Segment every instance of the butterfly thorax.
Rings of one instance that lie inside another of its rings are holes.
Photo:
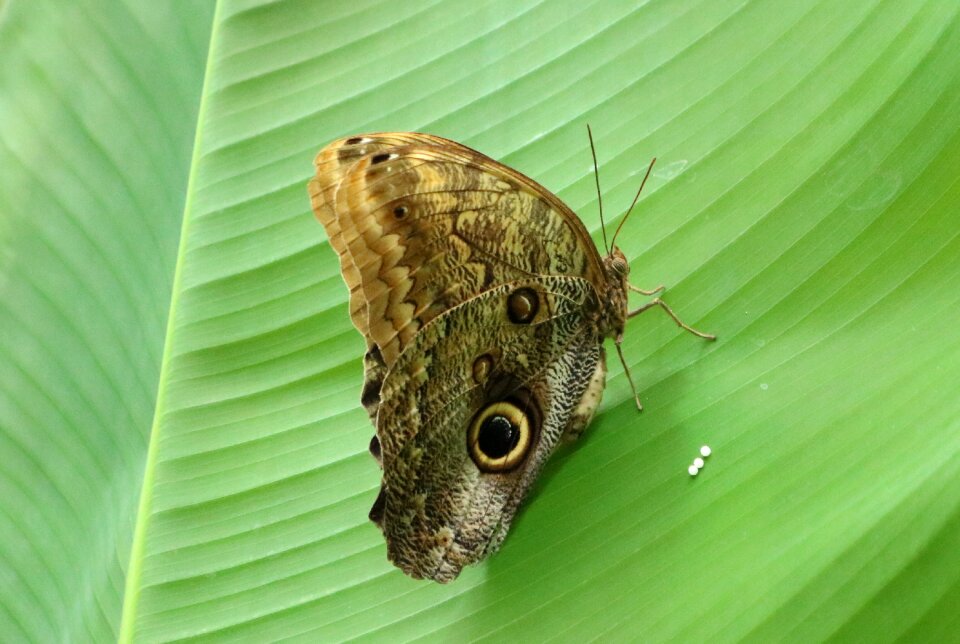
[[[599,334],[601,338],[610,338],[617,339],[622,336],[627,318],[629,265],[625,256],[619,248],[614,247],[608,255],[604,256],[602,260],[606,279],[605,292],[601,294],[602,298],[602,310],[599,325]]]

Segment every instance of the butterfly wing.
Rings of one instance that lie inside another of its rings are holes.
[[[496,285],[529,276],[546,275],[575,275],[599,285],[603,283],[603,270],[595,246],[579,219],[553,194],[529,178],[469,148],[443,138],[417,133],[382,133],[342,138],[322,149],[315,161],[317,176],[308,184],[314,208],[341,260],[342,273],[350,291],[350,317],[387,369],[422,326],[439,314]]]
[[[589,383],[604,375],[596,319],[603,268],[595,247],[579,219],[557,197],[525,176],[465,146],[437,137],[412,132],[359,135],[332,142],[316,156],[317,173],[309,187],[314,209],[340,257],[343,276],[350,290],[350,318],[368,342],[363,402],[378,431],[371,448],[384,468],[383,488],[370,516],[384,529],[391,559],[411,575],[449,582],[466,564],[479,560],[499,545],[517,508],[562,432],[585,413],[578,406]],[[530,420],[529,453],[508,468],[482,468],[477,461],[479,415],[499,403]]]
[[[517,509],[568,424],[601,360],[601,349],[584,315],[594,287],[581,277],[542,277],[525,279],[495,287],[439,315],[421,329],[394,364],[383,382],[377,428],[381,443],[384,478],[380,497],[371,515],[385,532],[390,560],[410,575],[447,583],[458,575],[463,566],[484,558],[500,545]],[[497,435],[487,435],[498,412],[521,430],[513,447],[496,444]],[[518,319],[512,305],[521,296],[534,303],[531,314]]]

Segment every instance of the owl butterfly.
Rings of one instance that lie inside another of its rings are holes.
[[[681,327],[708,338],[683,324],[658,297],[630,313],[627,303],[629,265],[616,245],[601,257],[581,221],[560,199],[531,179],[467,147],[439,137],[417,133],[378,133],[347,137],[330,143],[315,157],[316,175],[308,184],[313,207],[339,257],[342,274],[349,289],[350,317],[366,340],[365,373],[361,401],[376,429],[369,449],[383,469],[381,489],[369,516],[384,532],[390,560],[410,576],[444,582],[454,580],[464,566],[481,560],[499,547],[520,504],[561,437],[577,437],[589,423],[600,401],[606,374],[604,339],[613,338],[619,347],[627,318],[656,305],[666,310]]]

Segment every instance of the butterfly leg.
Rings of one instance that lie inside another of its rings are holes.
[[[604,389],[606,373],[605,353],[602,347],[600,359],[592,376],[590,382],[579,403],[575,409],[563,434],[564,440],[573,441],[579,438],[591,421],[600,403]]]
[[[622,342],[622,335],[619,335],[615,340],[615,345],[617,349],[618,355],[634,396],[638,411],[642,411],[643,407],[638,395],[638,393],[628,366],[623,355],[621,346]]]
[[[680,320],[673,310],[661,299],[658,297],[628,313],[627,317],[631,318],[651,308],[658,306],[662,308],[674,321],[681,328],[699,337],[709,340],[716,340],[716,335],[705,333],[695,329]]]
[[[628,283],[627,286],[631,291],[636,292],[645,296],[651,296],[656,295],[665,291],[665,286],[662,284],[650,290],[645,290]]]

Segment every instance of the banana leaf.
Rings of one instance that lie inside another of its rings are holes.
[[[558,640],[953,640],[960,620],[960,73],[960,5],[947,1],[666,1],[246,0],[156,2],[8,0],[0,5],[0,631],[3,641]],[[381,473],[366,451],[372,428],[359,402],[364,342],[351,325],[338,260],[310,209],[306,188],[316,150],[338,136],[381,130],[427,131],[463,142],[529,175],[561,196],[603,243],[586,124],[595,132],[608,234],[621,220],[652,156],[658,163],[619,239],[639,286],[667,285],[665,299],[688,322],[720,336],[714,344],[692,338],[655,310],[630,320],[622,348],[646,409],[638,414],[623,370],[612,358],[603,404],[584,437],[554,454],[499,553],[446,586],[409,579],[387,562],[382,535],[367,519]],[[703,444],[713,449],[697,477],[686,470]]]

